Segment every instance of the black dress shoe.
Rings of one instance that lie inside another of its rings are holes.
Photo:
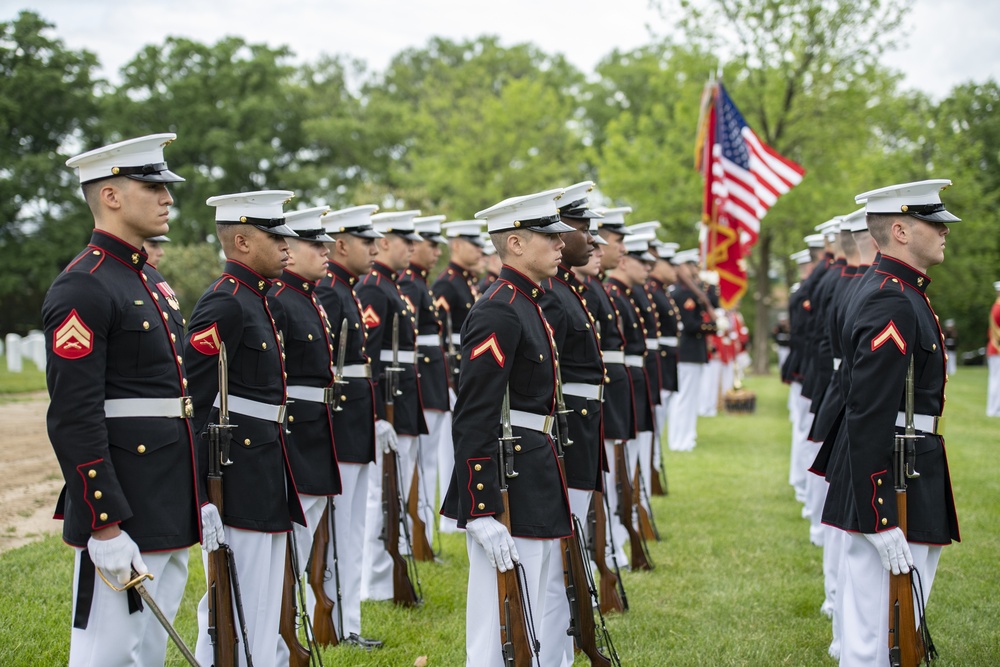
[[[354,646],[368,651],[382,648],[383,642],[379,640],[361,637],[356,633],[350,633],[349,636],[343,639],[342,643],[350,646]]]

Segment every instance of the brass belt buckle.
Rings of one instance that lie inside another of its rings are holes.
[[[194,417],[193,403],[191,397],[186,396],[180,398],[181,404],[182,417],[190,419]]]

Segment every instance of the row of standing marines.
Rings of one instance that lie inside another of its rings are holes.
[[[466,529],[469,564],[466,640],[468,665],[523,664],[513,658],[497,573],[511,572],[531,613],[530,664],[570,665],[577,645],[597,664],[618,664],[599,612],[628,609],[620,568],[652,569],[645,540],[658,538],[649,497],[666,491],[658,443],[665,424],[670,449],[694,448],[699,370],[708,359],[707,338],[718,333],[715,293],[698,282],[698,253],[656,240],[657,222],[625,226],[628,207],[592,211],[587,201],[593,182],[507,199],[459,223],[413,211],[378,213],[376,205],[284,211],[292,192],[261,191],[211,197],[226,267],[185,320],[174,293],[143,250],[144,242],[166,234],[172,198],[167,185],[184,180],[168,169],[163,151],[176,135],[158,134],[120,142],[70,158],[96,223],[90,243],[53,283],[43,306],[49,393],[48,431],[66,482],[56,512],[75,555],[70,665],[163,664],[168,634],[142,608],[154,599],[167,622],[175,617],[187,579],[189,546],[201,541],[210,585],[198,608],[199,633],[191,661],[218,665],[221,635],[212,559],[226,553],[239,615],[232,663],[283,664],[301,659],[296,622],[310,626],[307,638],[376,650],[382,642],[361,635],[361,599],[420,602],[416,559],[433,559],[434,533]],[[428,281],[445,241],[451,252],[447,270]],[[484,248],[496,268],[477,283]],[[121,586],[145,579],[123,594],[96,579]],[[224,480],[215,497],[209,483],[214,472]],[[310,585],[294,589],[307,569]]]
[[[943,433],[943,414],[948,363],[947,339],[927,295],[929,268],[943,262],[950,225],[960,220],[945,208],[939,193],[952,182],[938,179],[885,187],[856,196],[860,209],[821,224],[804,240],[808,248],[793,254],[801,279],[790,296],[786,353],[782,355],[782,380],[790,385],[788,404],[792,429],[790,482],[809,522],[810,541],[823,549],[824,600],[819,610],[831,619],[832,639],[828,653],[842,665],[913,665],[934,659],[936,652],[923,612],[933,585],[942,547],[960,538]]]

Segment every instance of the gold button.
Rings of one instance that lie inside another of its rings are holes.
[[[108,517],[108,514],[106,513],[101,513],[99,517],[102,522],[105,521],[107,521]]]
[[[430,363],[430,360],[429,356],[425,356],[423,359],[423,361],[425,364]]]
[[[162,316],[165,322],[166,321],[168,320],[168,316],[166,312],[165,311],[161,311]]]
[[[261,348],[264,349],[268,348],[267,347],[266,341],[261,343]]]
[[[882,484],[882,480],[880,479],[879,478],[876,482],[877,486],[881,486]]]
[[[347,402],[347,398],[346,395],[341,395],[341,401]]]
[[[544,357],[541,353],[539,356],[539,359],[540,361],[544,359]]]
[[[251,444],[251,440],[248,438],[244,440],[244,444],[245,446],[249,446]]]
[[[586,325],[585,323],[585,328],[590,329],[590,325],[588,322]]]
[[[97,499],[101,499],[103,495],[103,493],[99,490],[98,490],[94,492],[94,498]]]
[[[358,329],[360,327],[360,323],[355,323],[355,328]]]
[[[235,283],[235,280],[231,278],[229,280],[230,283]]]
[[[517,451],[521,451],[521,445],[517,444],[519,445],[515,445],[514,450]]]
[[[142,325],[144,330],[148,330],[149,328],[149,323],[148,321],[144,321]]]
[[[882,505],[884,501],[883,500],[880,496],[878,499],[877,497],[877,501],[879,505]]]
[[[483,503],[479,503],[478,505],[478,509],[480,510],[484,510],[485,508],[485,504]]]
[[[187,378],[183,378],[182,381],[182,386],[185,388],[189,387],[188,386],[188,382]]]
[[[173,333],[170,334],[171,340],[172,342],[176,342],[176,335]]]
[[[288,418],[288,420],[290,423],[294,422],[294,416],[289,415]]]
[[[181,355],[177,355],[177,361],[179,365],[183,363],[183,358]]]
[[[580,413],[582,416],[586,416],[588,413],[587,409],[586,408],[582,408],[584,409],[581,409]]]
[[[159,300],[159,298],[158,294],[153,293],[155,294],[151,295],[153,296],[154,300]]]
[[[932,344],[932,351],[936,351],[937,348],[936,343],[934,344]]]
[[[96,478],[97,474],[96,470],[90,469],[87,474],[89,478]]]
[[[141,454],[145,452],[146,450],[145,446],[143,444],[139,444],[137,447],[137,451]]]
[[[143,281],[148,281],[148,279],[146,275],[144,274],[142,274],[142,277]]]
[[[186,327],[186,318],[182,318],[182,325],[185,325]]]
[[[100,251],[95,250],[92,254],[94,255],[98,255],[99,256],[101,254]]]
[[[884,526],[888,524],[887,518],[882,518],[881,520],[881,524]]]
[[[482,466],[480,464],[476,464],[474,467],[475,472],[476,471],[480,471],[482,470]]]
[[[313,336],[310,332],[307,337],[309,341],[313,340]]]
[[[477,484],[477,490],[482,490],[484,489],[484,485],[482,483],[478,483],[480,484]]]
[[[286,357],[285,353],[281,353],[281,359],[284,360],[286,359]]]

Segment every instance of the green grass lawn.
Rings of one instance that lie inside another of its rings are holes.
[[[666,453],[670,495],[653,499],[655,515],[663,540],[650,546],[655,571],[624,574],[631,611],[607,618],[611,633],[626,667],[821,665],[836,664],[825,654],[830,637],[829,621],[818,613],[822,601],[821,550],[809,544],[807,524],[787,482],[790,428],[784,404],[788,390],[773,377],[749,379],[748,388],[758,393],[756,414],[699,420],[699,445],[692,453]],[[985,416],[986,368],[962,368],[947,388],[947,439],[963,541],[944,550],[928,612],[928,622],[941,656],[940,667],[1000,665],[1000,610],[997,518],[1000,514],[1000,484],[996,463],[1000,421]],[[463,535],[445,535],[442,562],[420,567],[425,603],[420,609],[399,609],[388,603],[364,603],[363,634],[384,639],[387,647],[370,655],[342,647],[323,652],[325,665],[410,666],[418,655],[428,656],[431,667],[464,665],[464,636],[466,568]],[[65,665],[69,638],[71,552],[54,537],[0,556],[0,664],[7,666]],[[180,634],[193,644],[196,631],[195,608],[204,586],[199,550],[192,550],[190,581],[177,623]],[[167,664],[187,664],[172,647]],[[575,665],[588,664],[580,655]]]
[[[25,359],[22,363],[22,371],[18,373],[8,372],[6,355],[0,355],[0,401],[16,399],[12,394],[42,391],[46,390],[45,374],[36,367],[32,361]]]

